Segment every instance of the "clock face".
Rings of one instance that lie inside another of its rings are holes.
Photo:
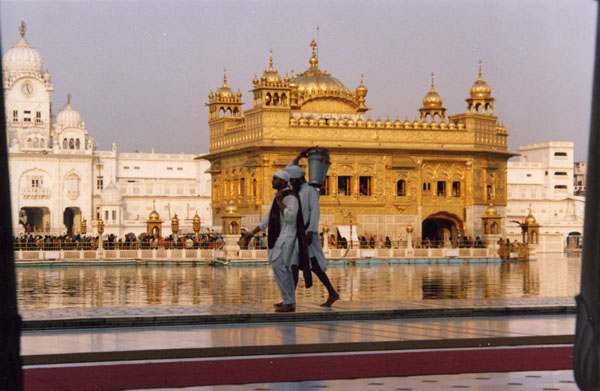
[[[22,88],[22,92],[26,97],[30,97],[34,92],[34,87],[32,83],[28,81],[27,81],[23,84]]]

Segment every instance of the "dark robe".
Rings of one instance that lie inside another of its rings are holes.
[[[303,218],[302,207],[300,199],[297,193],[291,189],[286,189],[283,194],[283,198],[289,195],[292,195],[296,197],[299,206],[296,221],[297,236],[299,256],[299,269],[302,270],[306,288],[310,288],[312,285],[312,277],[308,252],[308,245],[306,240],[305,229]],[[269,217],[268,228],[268,249],[273,249],[281,230],[280,209],[274,197],[272,203]]]

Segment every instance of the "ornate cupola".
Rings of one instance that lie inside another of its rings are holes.
[[[339,80],[326,71],[319,68],[318,45],[313,39],[310,45],[312,49],[312,54],[309,60],[310,66],[303,73],[299,73],[289,82],[292,89],[293,108],[309,112],[324,112],[342,114],[353,114],[366,112],[369,108],[365,106],[365,99],[367,91],[366,87],[361,83],[354,92],[350,90]]]
[[[205,105],[209,107],[209,121],[218,120],[224,118],[234,118],[236,119],[241,120],[242,114],[241,106],[243,105],[241,92],[238,91],[236,95],[227,84],[227,78],[226,69],[224,69],[223,83],[222,86],[217,88],[215,93],[211,90],[209,96],[208,94],[209,102]]]
[[[431,122],[435,122],[436,118],[440,121],[445,121],[445,116],[446,108],[442,107],[443,101],[441,97],[435,89],[434,84],[434,74],[432,71],[431,76],[431,88],[423,99],[423,107],[419,109],[421,121],[425,121],[430,115],[431,119]]]
[[[49,76],[47,72],[43,72],[43,62],[40,55],[37,50],[30,46],[25,37],[25,23],[22,18],[19,31],[21,37],[17,44],[7,51],[4,55],[2,61],[3,76],[5,88],[10,88],[13,82],[17,81],[20,77],[30,77],[41,81],[46,84],[48,89],[52,91],[52,87],[49,82]]]
[[[470,97],[466,99],[467,105],[467,112],[476,114],[493,115],[493,103],[495,99],[491,95],[491,88],[482,78],[482,63],[480,59],[479,64],[479,72],[478,79],[475,81],[470,90]]]
[[[277,70],[273,66],[273,61],[272,50],[270,50],[269,59],[269,67],[263,73],[260,79],[255,76],[253,81],[254,89],[252,90],[253,94],[253,107],[263,107],[284,108],[289,109],[290,101],[290,80],[286,74],[286,78],[282,80]]]

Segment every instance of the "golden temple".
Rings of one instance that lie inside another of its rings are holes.
[[[329,149],[331,164],[325,184],[321,191],[321,226],[328,225],[329,229],[351,225],[359,235],[374,236],[380,241],[388,235],[392,241],[405,239],[408,225],[414,227],[414,238],[442,239],[445,230],[453,240],[461,236],[482,236],[481,217],[491,202],[503,217],[506,204],[507,159],[515,155],[507,151],[507,132],[493,112],[494,102],[489,85],[483,80],[480,61],[479,75],[470,90],[465,113],[447,116],[441,97],[435,89],[432,73],[431,87],[423,99],[423,104],[415,121],[365,118],[367,89],[362,80],[353,92],[331,74],[320,70],[316,43],[313,39],[311,43],[312,53],[307,71],[282,78],[274,67],[271,53],[268,67],[259,79],[255,74],[252,92],[252,107],[242,112],[242,95],[239,90],[235,94],[228,85],[225,72],[222,86],[209,94],[209,153],[201,157],[211,161],[213,224],[218,225],[227,205],[235,205],[242,217],[242,226],[252,228],[265,215],[273,195],[270,179],[303,149],[316,145]]]

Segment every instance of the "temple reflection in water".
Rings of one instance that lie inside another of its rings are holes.
[[[114,266],[22,267],[17,269],[19,309],[159,306],[192,306],[220,304],[270,303],[280,300],[269,266],[239,267],[181,266]],[[530,262],[462,266],[430,265],[333,266],[328,271],[343,300],[355,301],[488,298],[509,297],[552,297],[577,295],[579,285],[580,258],[567,258],[561,256]],[[308,290],[299,287],[297,293],[298,303],[318,303],[327,295],[322,286],[318,285]]]

